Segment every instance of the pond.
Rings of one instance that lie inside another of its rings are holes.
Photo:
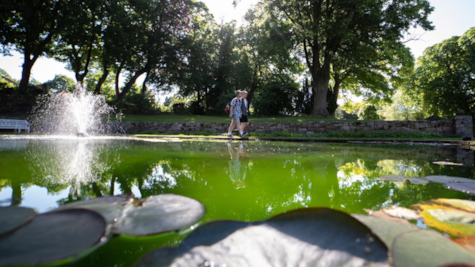
[[[408,177],[423,177],[429,175],[445,175],[473,178],[473,150],[464,150],[458,147],[337,144],[284,143],[256,142],[215,142],[187,141],[75,139],[71,140],[30,139],[10,139],[2,138],[0,142],[0,206],[16,205],[33,207],[42,213],[71,202],[109,195],[130,194],[143,198],[154,195],[171,193],[186,196],[200,201],[206,208],[206,215],[200,223],[216,220],[228,219],[248,221],[262,220],[294,208],[323,206],[354,213],[365,214],[364,209],[375,209],[395,205],[406,207],[436,198],[473,199],[469,195],[445,189],[443,185],[432,183],[421,185],[383,182],[378,180],[379,175],[404,175]],[[145,253],[157,247],[178,245],[191,229],[180,232],[144,238],[119,237],[83,258],[64,266],[130,266]],[[432,164],[439,161],[460,163],[448,166]]]

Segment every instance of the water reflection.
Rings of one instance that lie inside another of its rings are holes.
[[[244,149],[242,141],[240,142],[238,148],[234,149],[231,142],[228,142],[227,145],[228,152],[230,156],[230,159],[228,163],[229,168],[227,172],[233,184],[235,189],[245,188],[245,182],[249,163],[250,163],[248,159],[246,159],[247,154]]]
[[[473,177],[473,151],[456,148],[428,147],[404,147],[319,144],[216,143],[208,142],[160,143],[149,143],[141,141],[69,140],[56,141],[26,140],[0,140],[0,205],[19,205],[32,206],[43,211],[74,201],[102,196],[132,193],[140,197],[168,193],[179,194],[194,198],[205,204],[207,211],[205,220],[226,219],[255,220],[263,219],[281,212],[298,207],[321,206],[336,208],[352,212],[363,212],[364,208],[375,209],[395,204],[407,206],[434,198],[447,197],[471,198],[464,194],[447,190],[437,184],[415,185],[386,183],[376,180],[379,175],[397,174],[409,177],[439,174],[466,177]],[[431,163],[440,160],[464,163],[464,166],[439,166]]]

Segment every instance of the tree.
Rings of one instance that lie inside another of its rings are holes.
[[[215,74],[218,63],[218,57],[219,41],[218,36],[219,28],[214,21],[213,17],[204,6],[192,14],[191,28],[183,43],[185,47],[185,59],[173,81],[179,88],[178,94],[185,97],[196,97],[196,105],[198,105],[198,109],[208,112],[214,109],[215,102],[210,102],[209,92],[215,85]]]
[[[38,58],[50,50],[54,39],[57,35],[58,31],[58,15],[65,2],[62,0],[17,0],[13,1],[2,1],[0,5],[0,16],[2,19],[0,31],[0,40],[4,54],[13,49],[23,54],[24,60],[22,68],[22,77],[20,82],[19,89],[23,91],[27,90],[29,84],[32,68]]]
[[[160,0],[156,1],[144,0],[130,0],[127,4],[127,13],[128,19],[121,26],[123,28],[122,32],[127,32],[129,35],[127,39],[120,41],[119,46],[125,51],[119,59],[119,65],[117,69],[116,78],[123,67],[128,73],[128,78],[126,83],[121,92],[117,92],[117,99],[121,102],[140,76],[146,74],[145,85],[150,79],[156,84],[163,83],[163,80],[168,78],[169,74],[175,72],[178,65],[182,63],[183,56],[181,44],[182,40],[189,30],[190,14],[194,7],[194,3],[186,0]]]
[[[61,62],[67,63],[69,68],[75,73],[76,81],[82,84],[89,71],[90,66],[97,56],[100,44],[99,42],[102,29],[106,27],[104,17],[107,13],[108,5],[108,1],[98,0],[68,0],[67,5],[64,5],[58,18],[59,24],[59,37],[55,44],[54,48],[50,52],[50,56]]]
[[[297,96],[299,85],[289,76],[277,75],[271,79],[267,80],[262,89],[257,92],[254,106],[255,112],[258,115],[268,116],[289,115],[294,115],[295,111],[295,100]]]
[[[368,105],[361,115],[362,119],[365,120],[380,120],[380,117],[377,112],[377,108],[373,105]]]
[[[291,37],[288,25],[282,25],[275,21],[266,13],[262,3],[260,3],[248,11],[244,17],[246,24],[240,28],[238,43],[237,47],[239,48],[240,56],[240,62],[243,66],[243,73],[241,73],[239,81],[242,81],[240,87],[245,88],[249,88],[249,93],[247,99],[251,106],[254,95],[259,88],[266,80],[271,79],[275,75],[283,75],[296,74],[300,72],[298,58],[292,56],[294,45],[289,41]]]
[[[333,68],[340,62],[355,62],[360,58],[354,54],[363,46],[378,51],[384,51],[384,45],[402,43],[403,36],[413,27],[419,26],[428,31],[433,28],[427,17],[433,10],[428,0],[415,0],[411,1],[403,0],[305,0],[266,0],[268,11],[283,24],[290,25],[293,35],[293,39],[301,47],[305,61],[313,80],[314,104],[312,115],[328,116],[327,97]]]
[[[70,78],[64,75],[55,75],[54,79],[46,82],[45,84],[48,91],[52,90],[73,92],[75,88],[75,81]]]
[[[474,91],[475,85],[475,28],[472,28],[461,37],[453,37],[440,43],[426,49],[423,55],[419,60],[418,66],[414,73],[412,86],[409,89],[409,93],[421,104],[425,115],[445,116],[446,117],[454,116],[458,110],[462,109],[466,112],[473,112],[475,105],[475,95]]]

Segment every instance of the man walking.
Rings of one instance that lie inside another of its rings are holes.
[[[245,132],[245,128],[249,125],[248,121],[249,105],[247,99],[247,91],[242,91],[241,93],[241,97],[242,107],[241,105],[242,116],[240,120],[241,125],[240,127],[240,131],[241,137],[247,134],[247,132]]]
[[[241,97],[241,93],[242,92],[238,91],[236,93],[236,97],[231,101],[230,114],[229,116],[232,120],[228,130],[228,137],[232,137],[232,131],[234,130],[235,126],[239,132],[240,130],[240,120],[242,116],[242,110],[241,112],[242,103],[240,97]],[[242,132],[240,132],[240,135],[242,135]]]

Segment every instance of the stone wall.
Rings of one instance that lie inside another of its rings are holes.
[[[293,123],[289,122],[259,122],[253,123],[251,118],[251,122],[247,129],[250,132],[291,132],[305,134],[323,133],[331,131],[340,132],[375,131],[383,130],[392,131],[411,131],[434,132],[439,133],[444,136],[458,135],[464,137],[473,137],[473,124],[471,116],[458,116],[453,119],[418,121],[369,121],[353,122],[329,121]],[[128,133],[139,132],[178,132],[182,133],[191,132],[205,132],[226,133],[230,122],[216,123],[174,123],[130,122],[124,122],[122,125],[123,130]]]

